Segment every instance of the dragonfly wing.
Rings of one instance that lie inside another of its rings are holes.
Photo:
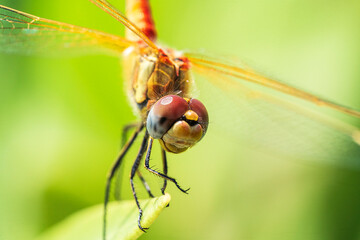
[[[316,104],[320,101],[329,102],[314,96],[315,102],[295,96],[271,87],[244,79],[233,75],[224,68],[219,71],[217,65],[205,64],[197,58],[189,57],[194,70],[200,74],[196,80],[196,85],[205,91],[200,91],[201,98],[207,105],[210,116],[211,125],[236,137],[246,146],[281,158],[322,162],[352,168],[360,168],[360,132],[357,128],[320,112],[322,104]],[[337,105],[342,109],[331,108],[356,117],[357,111]],[[242,68],[242,70],[250,73],[248,77],[255,72],[249,69]],[[307,96],[312,97],[309,93]]]
[[[269,88],[286,94],[301,99],[305,100],[312,103],[320,106],[324,106],[346,114],[354,116],[360,119],[360,111],[348,108],[332,102],[321,98],[309,93],[281,82],[265,77],[248,68],[233,65],[224,63],[220,61],[204,57],[205,56],[196,56],[189,54],[189,58],[193,65],[197,66],[203,69],[208,69],[214,72],[227,76],[233,77],[241,82],[245,82],[245,81]]]
[[[0,5],[0,51],[8,53],[33,54],[44,55],[48,56],[51,55],[85,54],[94,53],[102,53],[119,55],[124,49],[135,44],[121,37],[77,26],[41,18]]]

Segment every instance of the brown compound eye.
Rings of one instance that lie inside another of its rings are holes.
[[[205,134],[208,126],[209,120],[208,113],[205,107],[199,100],[195,99],[190,99],[189,104],[190,109],[194,111],[198,116],[198,123],[202,126],[203,130],[203,137]]]
[[[148,115],[147,120],[147,129],[151,137],[155,139],[160,139],[172,126],[176,121],[180,119],[189,108],[188,102],[183,98],[176,95],[168,95],[159,99],[152,107]]]

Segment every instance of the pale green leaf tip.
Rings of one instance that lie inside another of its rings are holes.
[[[71,215],[45,232],[37,239],[41,240],[101,240],[102,238],[102,225],[103,205],[99,204],[77,212]],[[138,210],[134,200],[125,200],[127,201],[111,202],[108,207],[107,236],[107,240],[115,240],[136,239],[144,233],[137,227]],[[165,195],[155,198],[140,200],[140,205],[144,211],[141,223],[143,227],[148,228],[160,214],[163,209],[169,204],[171,197],[167,192]]]

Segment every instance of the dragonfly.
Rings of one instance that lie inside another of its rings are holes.
[[[254,146],[286,158],[307,159],[350,167],[360,167],[360,132],[357,127],[323,113],[322,109],[327,109],[360,120],[360,111],[327,100],[282,82],[263,76],[247,66],[223,58],[210,56],[189,51],[180,51],[161,46],[157,41],[157,35],[148,0],[126,0],[126,14],[122,13],[105,0],[89,0],[125,26],[126,30],[124,37],[39,17],[0,5],[0,51],[7,53],[36,54],[52,54],[101,52],[122,58],[129,99],[139,116],[139,123],[124,126],[123,139],[129,131],[134,131],[125,143],[118,157],[111,168],[106,180],[103,225],[103,239],[106,240],[106,229],[107,207],[110,197],[110,186],[124,158],[141,132],[145,132],[130,173],[130,183],[139,214],[137,223],[139,228],[145,232],[147,228],[141,225],[141,221],[143,212],[134,185],[134,178],[139,176],[150,197],[154,196],[139,169],[140,162],[145,158],[145,168],[150,172],[160,177],[164,180],[161,192],[165,193],[168,181],[174,183],[180,191],[187,193],[188,189],[182,188],[175,178],[168,176],[167,153],[181,153],[192,147],[202,139],[208,131],[209,121],[220,123],[221,127],[230,132],[235,124],[240,130],[236,137]],[[163,167],[161,172],[150,167],[150,158],[154,140],[160,141]],[[195,85],[202,85],[201,94],[209,89],[211,97],[204,104],[194,96]],[[223,104],[222,114],[215,114],[214,106],[225,101],[232,104]],[[193,78],[192,72],[198,73],[201,77],[197,79]],[[231,122],[225,122],[227,114],[231,116]]]

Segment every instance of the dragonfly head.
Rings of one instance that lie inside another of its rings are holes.
[[[206,133],[208,125],[208,114],[204,105],[198,99],[189,99],[174,95],[168,95],[161,98],[154,104],[149,112],[147,119],[147,130],[153,139],[159,139],[162,146],[166,151],[174,153],[179,153],[184,151],[196,144]]]

